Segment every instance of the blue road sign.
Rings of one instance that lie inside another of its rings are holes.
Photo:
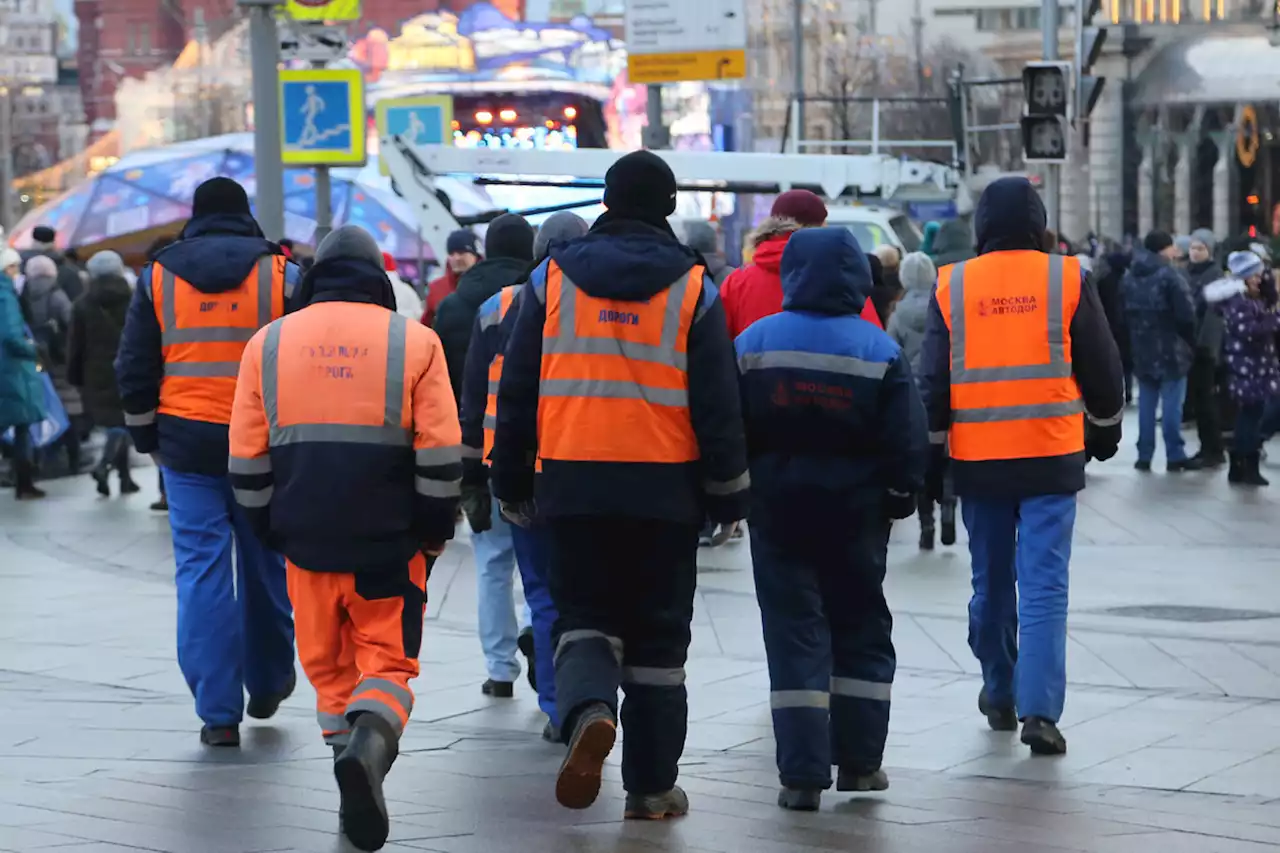
[[[423,145],[428,144],[440,145],[451,144],[452,136],[453,104],[451,96],[418,96],[402,98],[379,100],[376,106],[376,124],[380,139],[384,140],[394,136],[399,136],[411,144]],[[387,174],[385,162],[382,167],[383,174]]]
[[[366,122],[362,74],[358,69],[308,70],[280,71],[282,119],[282,160],[287,165],[362,165],[366,160]]]

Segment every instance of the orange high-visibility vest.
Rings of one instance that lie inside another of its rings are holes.
[[[498,398],[498,390],[501,377],[504,357],[500,350],[490,363],[488,371],[488,390],[483,425],[483,461],[488,465],[494,443]],[[511,285],[500,290],[499,309],[496,315],[481,320],[482,328],[492,325],[500,325],[511,307],[515,294],[521,285]]]
[[[220,293],[203,293],[158,263],[153,263],[150,284],[152,301],[160,328],[164,365],[158,412],[186,419],[224,424],[229,424],[241,357],[246,344],[258,330],[284,314],[286,259],[281,255],[264,255],[239,287]]]
[[[951,338],[951,424],[948,438],[952,457],[963,462],[1060,456],[1084,451],[1084,405],[1072,368],[1070,325],[1081,298],[1081,268],[1077,259],[1031,251],[995,252],[940,270],[936,298]]]
[[[644,463],[686,463],[700,458],[690,413],[687,365],[687,341],[701,294],[704,269],[698,266],[644,303],[594,297],[579,289],[553,260],[548,266],[544,298],[546,307],[538,414],[539,456],[545,460]]]

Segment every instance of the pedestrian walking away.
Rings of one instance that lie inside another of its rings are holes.
[[[69,427],[49,449],[65,452],[68,474],[75,475],[81,473],[83,455],[82,440],[87,431],[84,421],[84,411],[80,395],[74,385],[68,381],[68,339],[70,331],[72,308],[71,296],[63,289],[58,265],[48,256],[37,254],[28,259],[25,266],[25,282],[21,296],[21,303],[41,356],[40,361],[47,372],[70,423]],[[80,293],[78,274],[75,292]]]
[[[882,767],[896,662],[891,636],[892,620],[883,590],[891,520],[910,517],[923,484],[929,448],[925,416],[905,352],[887,335],[858,316],[872,289],[870,266],[851,233],[841,227],[797,232],[782,256],[783,312],[754,323],[736,342],[752,487],[750,536],[757,597],[761,611],[771,688],[770,697],[780,779],[780,807],[816,811],[836,764],[838,791],[879,791],[889,786]]]
[[[138,451],[156,457],[166,484],[176,567],[178,660],[203,724],[201,741],[212,746],[238,746],[246,689],[249,695],[248,714],[257,719],[270,718],[295,687],[293,656],[294,628],[289,606],[283,560],[257,537],[234,498],[227,474],[228,431],[241,355],[251,335],[285,313],[298,271],[277,246],[266,240],[251,214],[245,189],[228,178],[213,178],[196,188],[192,216],[177,242],[160,251],[142,272],[130,305],[115,366],[125,421]]]
[[[19,300],[14,284],[21,268],[21,257],[14,249],[0,249],[0,367],[0,433],[13,428],[11,455],[16,500],[42,499],[47,495],[35,486],[33,449],[30,428],[45,419],[44,391],[40,375],[39,352],[35,342],[27,333]]]
[[[111,496],[109,477],[113,469],[118,475],[120,494],[132,494],[141,490],[130,474],[130,438],[127,430],[112,362],[118,350],[133,292],[124,276],[124,263],[117,253],[110,251],[96,253],[89,261],[87,267],[90,279],[88,290],[73,306],[68,348],[68,381],[79,390],[87,414],[94,426],[105,430],[106,438],[101,457],[91,473],[100,495]]]
[[[257,332],[245,350],[237,383],[230,438],[230,472],[236,498],[258,536],[276,546],[287,558],[288,588],[297,623],[299,660],[317,695],[317,719],[325,742],[333,748],[342,832],[360,850],[378,850],[386,843],[390,825],[382,783],[398,754],[398,742],[415,703],[409,681],[418,675],[427,583],[433,563],[453,534],[462,474],[458,417],[439,340],[433,331],[396,312],[396,299],[375,240],[358,226],[347,225],[330,233],[317,248],[316,261],[298,287],[299,310]]]
[[[1221,418],[1218,391],[1218,379],[1225,329],[1221,313],[1211,309],[1203,293],[1208,285],[1222,278],[1222,264],[1215,259],[1216,242],[1211,231],[1201,229],[1193,232],[1186,271],[1196,309],[1197,326],[1195,355],[1188,379],[1187,405],[1193,409],[1200,445],[1195,457],[1203,467],[1219,467],[1226,462],[1221,426]]]
[[[1201,460],[1187,457],[1181,432],[1183,404],[1194,357],[1197,334],[1196,314],[1189,283],[1182,273],[1172,265],[1178,251],[1172,238],[1166,232],[1154,231],[1147,236],[1124,277],[1122,286],[1135,373],[1139,387],[1139,426],[1137,471],[1150,471],[1155,450],[1157,409],[1161,412],[1168,473],[1197,470],[1204,466]]]
[[[1038,194],[1025,178],[1004,178],[986,187],[975,212],[978,258],[942,268],[921,356],[921,386],[932,436],[948,440],[955,487],[969,539],[974,587],[969,609],[969,642],[984,674],[978,706],[993,730],[1012,731],[1023,721],[1021,740],[1036,754],[1062,754],[1067,744],[1058,727],[1065,701],[1068,571],[1078,491],[1085,487],[1085,458],[1110,459],[1117,451],[1125,402],[1121,361],[1097,295],[1075,258],[1044,254],[1046,212]]]
[[[1207,285],[1204,295],[1212,310],[1219,311],[1224,319],[1224,355],[1227,367],[1228,391],[1238,410],[1231,450],[1228,479],[1233,485],[1266,486],[1270,483],[1260,472],[1263,419],[1268,401],[1280,394],[1280,366],[1277,362],[1276,336],[1280,331],[1280,318],[1274,303],[1268,303],[1263,291],[1265,266],[1261,258],[1249,251],[1231,253],[1228,260],[1229,278]]]
[[[606,174],[603,213],[586,237],[553,247],[524,290],[503,361],[491,477],[505,515],[523,526],[536,517],[549,528],[551,592],[559,614],[555,630],[556,698],[567,753],[557,779],[556,797],[566,808],[587,808],[599,794],[603,765],[616,737],[619,686],[626,692],[620,719],[627,732],[621,762],[627,818],[658,819],[686,813],[689,800],[675,782],[688,724],[685,674],[696,581],[697,534],[703,519],[728,524],[744,518],[749,485],[733,354],[716,288],[695,252],[679,242],[666,219],[675,211],[676,181],[665,161],[650,152],[634,152],[619,159]]]

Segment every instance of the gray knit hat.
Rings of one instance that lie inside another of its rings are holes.
[[[932,291],[937,281],[937,270],[935,264],[929,256],[921,252],[914,252],[906,255],[902,260],[899,267],[899,278],[904,288],[909,291],[928,293]]]
[[[1203,245],[1208,249],[1210,253],[1215,252],[1217,241],[1213,231],[1207,228],[1201,228],[1193,231],[1190,236],[1192,243],[1199,243]]]
[[[544,257],[550,244],[554,242],[566,242],[586,235],[589,230],[588,224],[578,215],[570,211],[560,211],[547,218],[538,229],[534,242],[534,260],[540,259]]]
[[[93,279],[109,275],[115,275],[123,277],[125,273],[125,265],[120,255],[114,251],[106,250],[94,254],[86,264],[86,270]]]
[[[322,240],[315,253],[315,262],[319,264],[328,260],[339,259],[361,260],[374,264],[380,269],[384,267],[382,251],[372,236],[365,230],[355,225],[345,225],[333,231]]]

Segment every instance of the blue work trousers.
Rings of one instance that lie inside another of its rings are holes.
[[[890,524],[875,505],[860,517],[855,513],[845,530],[825,530],[821,536],[801,537],[754,523],[749,527],[756,591],[761,613],[771,686],[770,696],[780,781],[788,788],[818,790],[830,788],[832,764],[861,776],[880,769],[888,732],[891,688],[897,666],[891,637],[892,619],[883,591]]]
[[[531,622],[527,608],[521,612],[522,620],[517,620],[514,597],[514,580],[516,572],[516,554],[512,536],[512,525],[501,516],[499,500],[493,499],[491,513],[492,525],[489,530],[471,535],[476,567],[479,638],[485,658],[488,678],[501,682],[513,682],[520,676],[521,668],[517,660],[519,632]]]
[[[1161,412],[1161,426],[1168,462],[1181,462],[1187,458],[1181,431],[1182,415],[1187,386],[1186,376],[1179,379],[1160,381],[1139,378],[1139,433],[1137,445],[1139,461],[1149,462],[1153,459],[1156,445],[1157,407]]]
[[[1057,723],[1061,717],[1065,698],[1068,595],[1068,570],[1077,503],[1074,493],[1023,498],[962,498],[962,516],[970,538],[973,595],[969,607],[969,645],[981,665],[985,692],[993,707],[1015,707],[1020,718],[1038,717]]]
[[[283,558],[268,549],[258,540],[234,499],[228,478],[180,472],[162,468],[169,501],[169,515],[176,565],[178,662],[195,700],[197,714],[207,726],[234,726],[242,720],[245,690],[252,696],[272,696],[284,690],[294,673],[294,627]]]
[[[512,525],[511,532],[534,636],[538,702],[542,711],[547,714],[553,725],[560,727],[556,704],[554,649],[552,643],[552,634],[557,615],[549,585],[548,564],[550,551],[549,534],[544,526],[539,525],[526,529]]]

